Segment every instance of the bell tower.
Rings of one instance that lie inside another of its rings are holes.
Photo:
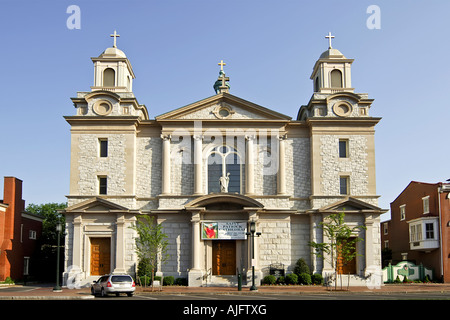
[[[124,52],[117,48],[117,37],[120,37],[115,30],[113,34],[110,36],[114,38],[113,46],[108,48],[98,57],[91,58],[94,64],[95,71],[94,74],[94,85],[90,88],[93,91],[103,90],[113,92],[132,92],[132,83],[135,76],[130,63]]]
[[[326,37],[329,41],[329,49],[323,52],[315,64],[310,79],[313,79],[314,88],[314,92],[326,93],[349,92],[355,92],[351,85],[351,65],[354,60],[352,59],[347,59],[339,50],[332,48],[332,41],[333,37],[330,32]]]

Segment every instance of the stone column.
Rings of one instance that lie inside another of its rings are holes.
[[[200,195],[204,194],[203,189],[203,185],[202,174],[203,176],[202,167],[203,163],[202,150],[202,142],[203,136],[201,135],[193,135],[194,143],[194,195]]]
[[[374,246],[380,243],[374,243],[374,222],[373,215],[369,214],[365,216],[365,228],[366,226],[364,243],[365,245],[365,276],[372,274],[379,271],[380,267],[379,258],[375,256],[375,250]]]
[[[201,244],[200,235],[201,229],[200,231],[201,220],[200,211],[196,211],[192,212],[191,225],[192,225],[191,250],[191,264],[192,266],[188,273],[188,285],[196,287],[201,286],[203,282],[203,273],[201,269]]]
[[[278,165],[277,186],[277,194],[280,195],[285,195],[286,193],[286,176],[285,155],[285,140],[287,139],[287,135],[285,134],[278,137],[279,143],[279,154]]]
[[[66,270],[64,270],[62,282],[63,286],[67,286],[72,285],[78,281],[85,279],[86,274],[86,270],[89,262],[82,263],[83,261],[82,252],[87,250],[86,249],[82,250],[85,243],[83,235],[82,216],[81,214],[74,214],[72,222],[73,226],[72,243],[73,243],[72,252],[72,259],[65,262],[65,266]],[[66,242],[68,239],[66,236]],[[66,243],[66,249],[68,244]],[[67,221],[69,221],[66,216]]]
[[[256,137],[255,135],[250,135],[245,137],[247,141],[246,150],[246,161],[245,165],[246,171],[246,176],[245,180],[246,184],[245,193],[247,195],[253,195],[254,193],[254,141]]]
[[[170,164],[170,149],[171,135],[163,135],[162,133],[161,138],[163,140],[162,149],[162,194],[170,194],[171,192],[171,177],[170,173],[171,169]]]
[[[114,272],[117,273],[124,273],[126,272],[125,267],[125,231],[124,233],[125,218],[123,213],[118,213],[117,215],[116,226],[116,242],[115,265]]]
[[[74,216],[73,223],[73,238],[72,261],[72,265],[81,267],[82,272],[83,272],[87,271],[82,263],[82,246],[84,242],[82,234],[82,218],[81,214],[77,214]]]

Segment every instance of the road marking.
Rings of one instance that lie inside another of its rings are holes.
[[[158,300],[158,298],[156,298],[144,295],[135,295],[135,297],[136,297],[152,300]]]

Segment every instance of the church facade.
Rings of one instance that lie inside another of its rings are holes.
[[[71,127],[71,164],[68,206],[64,213],[66,219],[65,280],[72,279],[84,280],[111,272],[136,274],[138,259],[135,250],[136,231],[131,228],[142,215],[151,215],[161,224],[169,242],[168,248],[169,259],[158,266],[158,273],[187,279],[189,286],[212,285],[234,280],[239,273],[249,285],[253,268],[258,283],[276,263],[287,273],[292,272],[297,259],[303,258],[314,273],[331,274],[335,270],[327,260],[313,256],[309,241],[326,242],[319,224],[330,214],[345,211],[346,224],[366,227],[354,236],[364,238],[356,247],[358,255],[345,273],[352,275],[352,282],[360,284],[368,275],[381,271],[380,216],[384,211],[378,207],[376,194],[374,129],[380,118],[370,116],[369,111],[373,101],[367,94],[355,93],[351,83],[351,65],[353,61],[331,46],[316,60],[311,77],[314,89],[310,101],[299,109],[294,119],[231,94],[229,82],[221,61],[219,76],[214,85],[215,95],[150,119],[146,107],[139,103],[132,90],[134,74],[130,61],[115,44],[93,60],[94,66],[94,84],[89,92],[79,92],[73,99],[76,114],[64,117]],[[255,230],[254,237],[247,234]]]

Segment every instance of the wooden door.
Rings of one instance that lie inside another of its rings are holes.
[[[344,262],[339,251],[339,247],[338,250],[338,257],[337,262],[338,270],[338,274],[356,274],[356,258],[354,258],[350,261],[346,261]],[[353,238],[349,238],[350,241],[352,241],[355,239]],[[354,251],[356,250],[355,248]]]
[[[110,238],[91,238],[91,260],[90,258],[91,263],[90,267],[91,275],[104,275],[110,273]]]
[[[226,240],[222,241],[215,240],[213,243],[213,275],[236,275],[236,245],[235,241],[231,240]]]

